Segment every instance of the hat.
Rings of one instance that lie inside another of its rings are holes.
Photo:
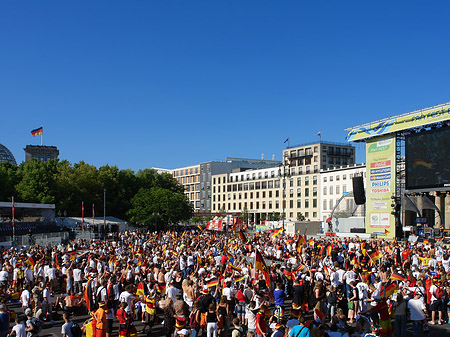
[[[201,292],[203,293],[201,294],[207,295],[205,294],[209,294],[209,288],[206,286],[204,286]]]
[[[28,316],[32,316],[32,309],[31,308],[27,308],[25,311],[25,315]]]
[[[179,335],[189,335],[189,331],[186,329],[182,329],[176,333]]]
[[[99,307],[105,307],[106,306],[106,302],[103,301],[99,303]]]

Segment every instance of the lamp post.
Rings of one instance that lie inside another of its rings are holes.
[[[279,174],[280,180],[281,178],[283,182],[282,201],[282,223],[283,233],[285,230],[285,212],[286,204],[285,206],[286,198],[286,178],[291,176],[290,175],[290,163],[287,154],[285,154],[283,158],[282,166],[281,164],[279,167]]]

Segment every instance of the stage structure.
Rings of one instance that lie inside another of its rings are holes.
[[[403,225],[417,225],[425,231],[439,224],[442,229],[450,224],[450,214],[446,218],[444,209],[449,200],[445,201],[446,194],[450,193],[450,158],[448,151],[450,144],[450,102],[435,106],[387,118],[346,129],[348,133],[347,140],[351,142],[366,142],[366,232],[389,238],[402,236],[402,230],[408,227],[402,227],[401,215],[403,214]],[[414,216],[406,216],[406,211],[413,212]],[[436,222],[434,215],[437,211],[438,215]]]

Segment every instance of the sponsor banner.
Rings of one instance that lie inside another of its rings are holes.
[[[366,189],[367,193],[366,198],[366,233],[382,233],[383,238],[386,229],[389,232],[387,237],[392,238],[395,234],[395,219],[391,212],[391,197],[395,192],[395,175],[390,173],[395,171],[395,136],[376,137],[366,141],[366,158],[367,162],[366,175]]]
[[[351,128],[348,133],[347,138],[348,141],[353,141],[360,140],[376,136],[386,135],[386,134],[430,124],[443,121],[450,119],[450,103],[446,103],[441,105],[423,109],[408,114],[386,119],[378,123],[368,124],[362,126]]]
[[[386,168],[376,169],[372,169],[370,170],[370,174],[377,174],[390,173],[391,171],[390,172],[390,167],[384,167]]]
[[[383,180],[390,179],[391,174],[386,174],[382,175],[371,175],[371,180]]]

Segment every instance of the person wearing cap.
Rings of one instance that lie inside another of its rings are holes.
[[[311,335],[311,333],[309,327],[311,321],[307,321],[306,323],[304,317],[300,317],[299,321],[299,325],[293,327],[290,333],[289,334],[290,337],[310,337]]]
[[[271,333],[270,337],[282,337],[284,336],[286,331],[286,327],[282,324],[278,323],[273,323],[273,325],[271,325],[271,329],[273,330],[272,335]]]
[[[94,315],[95,315],[96,323],[96,337],[106,337],[106,320],[107,312],[106,303],[104,302],[99,302],[99,307],[96,311]]]

